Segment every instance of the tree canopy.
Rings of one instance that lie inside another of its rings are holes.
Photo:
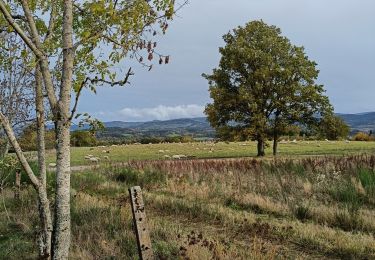
[[[297,123],[302,124],[312,124],[317,123],[319,114],[329,113],[332,109],[322,85],[316,84],[319,72],[314,61],[309,60],[303,48],[294,45],[285,37],[281,35],[281,30],[274,26],[270,26],[262,21],[253,21],[242,27],[238,27],[224,36],[225,46],[219,49],[222,56],[218,67],[210,75],[202,74],[209,82],[209,90],[213,103],[207,105],[205,111],[212,126],[217,129],[226,128],[241,129],[249,137],[258,141],[258,155],[263,157],[266,138],[271,134],[274,139],[274,153],[276,153],[277,139],[287,126]]]

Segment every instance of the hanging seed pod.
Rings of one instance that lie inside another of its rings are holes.
[[[170,60],[170,57],[168,56],[165,57],[165,62],[163,63],[168,64]]]
[[[150,52],[152,48],[152,44],[150,40],[147,45],[147,49],[149,53]]]
[[[162,57],[160,57],[159,62],[160,65],[163,64],[163,61]]]
[[[153,54],[151,51],[148,56],[148,60],[151,61],[153,58]]]
[[[154,42],[153,47],[154,48],[158,47],[157,46],[157,42]]]
[[[157,32],[155,30],[153,33],[153,36],[156,36]]]
[[[141,56],[139,60],[139,62],[143,62],[143,57]]]

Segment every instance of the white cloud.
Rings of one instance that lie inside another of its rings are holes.
[[[188,105],[168,106],[160,105],[155,107],[149,108],[124,108],[118,112],[119,118],[125,121],[132,121],[136,120],[136,121],[159,120],[166,120],[180,118],[184,118],[199,117],[204,116],[204,106],[193,104]]]

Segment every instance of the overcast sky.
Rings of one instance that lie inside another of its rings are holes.
[[[230,30],[251,20],[263,19],[266,23],[278,26],[282,30],[282,34],[289,38],[294,45],[304,45],[309,58],[317,61],[320,72],[319,83],[324,84],[336,112],[353,113],[375,111],[375,0],[192,0],[179,12],[179,16],[172,21],[166,35],[158,43],[158,52],[171,55],[170,65],[157,66],[150,72],[139,66],[132,64],[135,74],[131,79],[131,85],[124,88],[99,88],[97,95],[87,93],[83,94],[79,108],[81,112],[87,112],[104,121],[116,120],[129,121],[161,120],[174,118],[202,116],[204,107],[210,101],[207,81],[201,77],[201,73],[210,73],[218,64],[220,57],[217,49],[223,45],[222,36]],[[130,65],[126,63],[121,66],[125,69]]]

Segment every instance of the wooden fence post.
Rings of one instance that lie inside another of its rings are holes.
[[[141,260],[153,260],[154,258],[153,251],[151,245],[151,241],[147,223],[145,211],[145,207],[142,195],[141,187],[137,186],[129,188],[129,190],[134,224],[137,241],[139,256]]]
[[[20,192],[21,180],[21,171],[20,169],[16,169],[15,184],[15,190],[14,197],[17,199],[19,199]]]

